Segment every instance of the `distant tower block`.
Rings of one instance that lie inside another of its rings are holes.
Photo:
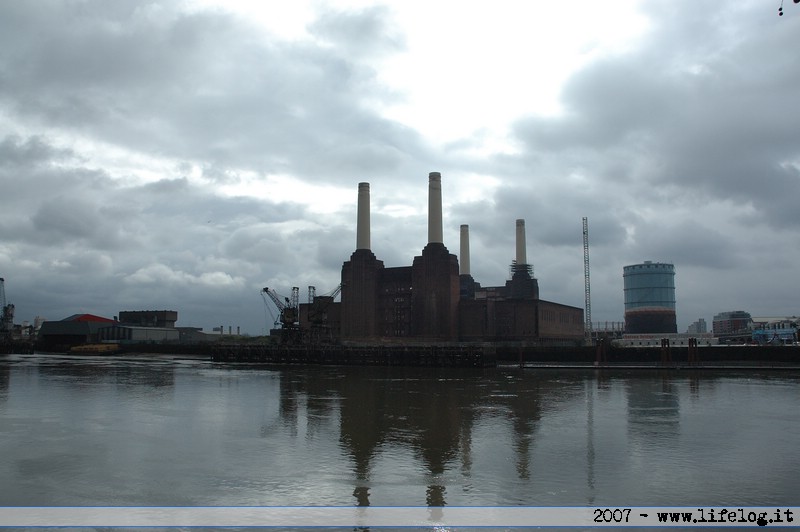
[[[629,334],[677,333],[675,289],[675,270],[673,264],[645,261],[644,263],[625,266],[623,270],[625,317],[625,332]]]
[[[429,172],[429,210],[428,215],[429,219],[428,232],[428,243],[443,243],[442,201],[441,173],[437,172]]]
[[[371,249],[370,232],[370,187],[369,183],[363,182],[358,184],[357,228],[357,238],[356,249]]]

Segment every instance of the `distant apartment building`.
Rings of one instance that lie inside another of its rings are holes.
[[[752,324],[752,320],[751,315],[747,312],[738,310],[734,311],[723,312],[714,316],[713,321],[713,334],[716,336],[728,334],[732,334],[748,330]]]
[[[687,330],[687,334],[700,334],[707,333],[707,323],[703,318],[699,318],[695,323],[690,324]]]

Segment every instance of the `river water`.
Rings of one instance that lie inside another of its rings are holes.
[[[221,366],[205,360],[160,356],[78,357],[52,355],[4,355],[0,361],[0,506],[302,506],[311,505],[434,506],[603,505],[680,506],[715,505],[766,506],[797,505],[800,487],[800,371],[627,371],[415,368],[385,367],[259,367]]]

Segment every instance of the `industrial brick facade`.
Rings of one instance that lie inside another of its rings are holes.
[[[504,286],[482,287],[466,272],[459,272],[459,257],[450,253],[441,240],[441,186],[439,173],[431,173],[429,189],[429,241],[410,266],[386,268],[369,249],[369,227],[362,226],[369,221],[369,186],[365,183],[359,183],[358,234],[357,249],[342,266],[340,315],[341,319],[341,340],[348,342],[420,343],[425,342],[522,342],[526,343],[579,344],[584,338],[583,309],[539,299],[539,286],[525,257],[524,220],[517,220],[517,261],[512,266],[512,277]],[[462,235],[462,248],[468,248]]]

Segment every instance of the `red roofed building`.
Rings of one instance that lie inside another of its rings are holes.
[[[117,322],[113,319],[106,318],[90,314],[75,314],[60,321],[65,322],[71,321],[74,322],[91,322],[108,323],[113,324]]]
[[[98,341],[98,329],[118,323],[115,320],[90,314],[76,314],[59,321],[44,321],[38,333],[38,342],[44,347],[60,351],[69,349],[69,347]]]

